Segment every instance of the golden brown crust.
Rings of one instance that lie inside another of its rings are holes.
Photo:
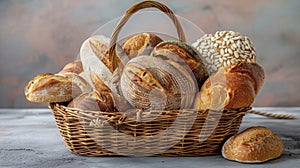
[[[225,71],[227,71],[230,73],[234,73],[247,74],[253,81],[255,92],[257,95],[264,82],[265,76],[265,74],[263,69],[259,64],[252,62],[253,63],[243,62],[239,62],[241,63],[236,63],[231,66],[225,67]]]
[[[25,88],[25,93],[26,97],[29,101],[36,102],[64,102],[72,100],[73,98],[81,93],[81,89],[76,85],[72,83],[69,79],[65,77],[60,75],[48,74],[40,74],[35,77],[29,82]]]
[[[92,71],[90,71],[90,76],[93,84],[95,88],[95,91],[96,89],[99,93],[106,92],[112,92],[110,88],[105,84],[97,74]]]
[[[237,108],[251,106],[264,81],[264,72],[262,68],[256,63],[251,63],[244,62],[240,63],[236,63],[229,67],[226,67],[207,79],[203,85],[195,100],[194,104],[194,108],[199,109],[213,109],[217,110],[233,108]]]
[[[74,73],[79,74],[82,72],[83,72],[82,62],[80,60],[76,60],[74,61],[69,63],[65,65],[61,71],[59,72],[58,73],[58,74],[62,74],[65,73],[70,72]]]
[[[150,54],[155,46],[162,41],[162,39],[154,34],[150,33],[141,33],[128,38],[128,39],[125,40],[121,46],[124,51],[128,56],[130,59],[141,55],[150,55]]]
[[[239,162],[252,163],[258,163],[263,162],[280,157],[284,150],[284,146],[279,136],[277,135],[267,128],[262,126],[258,126],[254,127],[251,127],[228,139],[224,145],[222,149],[222,153],[223,157],[230,160],[234,160]]]

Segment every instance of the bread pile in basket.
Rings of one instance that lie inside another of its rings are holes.
[[[34,102],[48,102],[56,120],[57,125],[68,149],[74,153],[89,156],[131,155],[188,156],[208,155],[220,153],[225,140],[231,136],[237,133],[243,117],[249,110],[264,82],[265,75],[263,69],[256,61],[256,51],[249,38],[234,31],[218,31],[212,34],[206,34],[190,44],[185,42],[183,30],[176,17],[170,9],[161,3],[153,1],[144,1],[131,7],[121,19],[110,38],[100,35],[94,35],[88,38],[82,45],[80,51],[80,59],[68,63],[58,72],[54,74],[40,74],[31,79],[25,88],[25,95],[28,100]],[[122,27],[132,14],[141,9],[150,7],[157,8],[169,16],[177,29],[179,40],[166,40],[154,33],[145,32],[133,35],[124,40],[121,45],[117,41],[117,37]],[[228,143],[223,149],[223,156],[231,160],[251,162],[253,158],[233,158],[235,150],[229,151],[233,147]],[[280,153],[260,159],[263,161],[280,156],[282,151],[276,151]],[[173,126],[173,122],[179,125],[167,133],[163,132]],[[166,148],[174,138],[176,143]],[[153,138],[160,134],[158,140]],[[134,118],[129,117],[133,113]],[[192,122],[190,116],[194,117]],[[181,116],[181,120],[176,120]],[[113,131],[108,130],[112,127]]]
[[[67,64],[61,71],[56,74],[40,74],[33,78],[28,84],[25,90],[25,94],[28,100],[35,102],[70,102],[69,106],[78,108],[83,107],[87,110],[125,111],[131,108],[135,108],[145,110],[174,110],[187,108],[220,110],[225,109],[246,107],[251,106],[264,81],[264,71],[262,67],[256,63],[256,53],[252,43],[248,37],[243,36],[239,33],[231,31],[219,31],[214,34],[207,34],[202,37],[191,45],[184,42],[172,40],[164,41],[159,37],[152,33],[143,33],[132,36],[125,40],[119,49],[122,51],[117,60],[119,67],[113,71],[113,64],[108,55],[109,46],[109,38],[101,35],[96,35],[89,38],[82,44],[80,55],[81,59]],[[89,106],[87,102],[92,103],[90,99],[98,102],[99,108],[93,105]],[[111,107],[102,108],[101,101],[106,103],[109,102]]]

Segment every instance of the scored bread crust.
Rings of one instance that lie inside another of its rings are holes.
[[[265,75],[262,67],[256,63],[239,62],[220,70],[214,75],[210,77],[205,81],[196,97],[194,104],[194,109],[212,109],[217,110],[234,108],[247,107],[253,103],[255,98],[264,82]]]
[[[284,146],[279,136],[277,135],[269,129],[265,127],[261,126],[257,126],[248,128],[240,133],[228,139],[224,144],[222,148],[222,156],[227,159],[245,163],[258,163],[265,162],[269,160],[277,158],[281,156],[284,150]]]
[[[48,74],[40,74],[36,76],[32,79],[30,81],[25,88],[25,95],[28,100],[34,102],[63,102],[72,100],[73,98],[81,93],[81,89],[77,85],[72,83],[72,81],[65,77],[64,76],[47,73]]]

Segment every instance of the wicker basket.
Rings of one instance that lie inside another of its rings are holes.
[[[138,112],[132,112],[133,117],[125,113],[116,113],[93,111],[84,111],[80,109],[72,109],[58,103],[51,103],[49,106],[53,112],[56,122],[58,128],[67,148],[73,153],[88,156],[103,156],[116,155],[139,156],[148,156],[152,155],[167,156],[195,156],[219,154],[224,141],[229,137],[237,133],[239,129],[243,117],[250,108],[246,108],[217,111],[210,110],[198,111],[190,109],[186,110],[160,111],[153,111],[150,113],[138,115]],[[179,114],[181,119],[177,123],[181,128],[167,133],[163,133],[178,117]],[[160,134],[159,141],[154,141],[151,137]],[[130,136],[138,138],[143,137],[142,141],[138,141],[134,138],[128,138]],[[210,133],[203,141],[200,136],[206,136],[205,132]],[[161,149],[162,154],[152,150],[156,149]],[[142,118],[144,122],[139,122],[137,118]],[[169,143],[175,144],[169,148]],[[189,125],[194,117],[196,119]],[[156,113],[160,113],[158,118]],[[102,143],[106,146],[101,146]],[[152,120],[154,116],[156,119]]]
[[[252,108],[248,107],[237,109],[226,109],[222,111],[205,110],[199,111],[193,109],[162,111],[158,111],[144,112],[137,109],[130,110],[126,112],[111,112],[89,111],[73,108],[68,108],[65,103],[50,103],[49,107],[52,111],[56,121],[58,128],[67,148],[72,152],[76,154],[88,156],[105,156],[116,155],[139,156],[195,156],[219,154],[224,141],[230,136],[236,134],[239,129],[243,116]],[[161,3],[153,1],[144,1],[131,7],[123,16],[113,32],[110,44],[109,56],[113,59],[116,55],[116,43],[118,35],[122,27],[133,13],[141,9],[152,7],[159,9],[170,17],[177,29],[179,40],[185,42],[185,37],[182,28],[176,17],[170,9]]]

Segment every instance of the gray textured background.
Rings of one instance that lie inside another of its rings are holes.
[[[24,88],[27,82],[37,74],[49,72],[54,74],[68,62],[76,59],[82,42],[100,26],[117,17],[121,16],[130,6],[139,1],[135,0],[91,0],[87,1],[75,0],[18,0],[0,0],[0,7],[0,96],[0,107],[11,107],[15,108],[28,107],[46,107],[46,104],[31,103],[26,100],[24,94]],[[225,1],[217,0],[164,0],[163,2],[177,14],[193,22],[206,33],[212,33],[218,30],[235,30],[247,36],[253,41],[258,53],[258,62],[264,67],[266,74],[266,80],[262,90],[256,99],[254,106],[300,106],[300,65],[300,45],[300,0],[251,0],[229,0]]]

